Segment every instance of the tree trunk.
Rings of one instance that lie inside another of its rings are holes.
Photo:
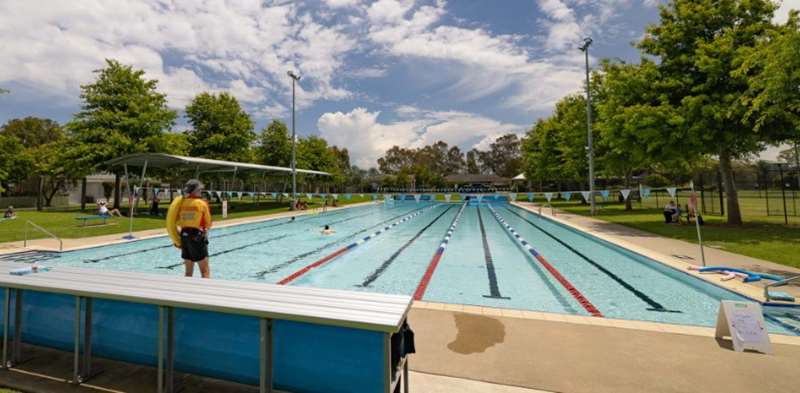
[[[737,192],[733,177],[733,172],[730,153],[723,149],[720,153],[719,159],[720,163],[719,167],[724,189],[726,196],[727,214],[728,218],[727,223],[730,225],[741,225],[742,221]]]
[[[42,202],[44,183],[44,178],[43,176],[39,176],[39,181],[37,195],[36,203],[36,207],[37,211],[41,211],[42,209]]]
[[[86,205],[86,194],[87,182],[87,178],[84,176],[82,179],[81,186],[80,203],[81,207],[81,211],[85,211]]]
[[[121,205],[120,202],[120,193],[121,179],[119,173],[115,173],[114,197],[114,202],[113,206],[115,209],[119,209]]]
[[[627,171],[625,175],[625,188],[630,190],[631,186],[631,178],[632,176],[630,171]],[[625,199],[625,211],[631,211],[632,209],[632,196],[629,195],[629,197]],[[641,199],[641,194],[640,197]]]

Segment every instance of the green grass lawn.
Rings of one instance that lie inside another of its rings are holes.
[[[741,226],[727,226],[724,217],[704,215],[705,225],[701,227],[705,245],[794,267],[800,267],[800,220],[796,219],[788,225],[783,225],[783,217],[768,217],[748,216],[749,211],[747,203],[742,205],[745,224]],[[698,243],[695,225],[676,225],[663,223],[662,208],[653,207],[649,208],[639,207],[638,203],[633,204],[634,210],[625,212],[623,204],[607,204],[603,203],[596,218],[646,231],[667,237]],[[561,201],[552,203],[554,206],[568,212],[589,216],[589,207],[578,203]]]
[[[129,228],[129,219],[125,217],[118,217],[110,218],[107,225],[89,225],[82,227],[76,217],[95,214],[94,206],[87,206],[87,212],[81,212],[78,208],[54,209],[42,211],[28,210],[17,210],[17,219],[0,221],[0,242],[19,241],[24,239],[25,222],[29,220],[52,232],[57,236],[64,238],[78,238],[128,232]],[[284,212],[288,210],[288,201],[279,202],[270,200],[255,202],[244,196],[241,200],[235,199],[229,202],[229,211],[228,218],[239,218]],[[161,205],[160,216],[152,216],[145,214],[149,209],[143,204],[137,208],[137,214],[133,222],[133,231],[164,228],[164,216],[168,203]],[[340,205],[369,201],[371,196],[365,194],[364,199],[355,194],[349,202],[340,197]],[[218,223],[222,221],[220,204],[212,203],[213,220]],[[30,238],[44,238],[48,236],[39,231],[31,230]],[[312,208],[321,206],[321,198],[314,198],[309,206]],[[126,214],[125,208],[122,214]]]

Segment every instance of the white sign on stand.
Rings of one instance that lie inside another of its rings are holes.
[[[741,352],[747,350],[752,350],[764,353],[772,353],[772,349],[762,311],[761,305],[755,302],[746,302],[722,300],[720,306],[717,322],[715,338],[731,337],[733,343],[734,351]]]
[[[222,203],[222,216],[223,218],[227,218],[228,214],[228,202],[227,200],[223,200]]]

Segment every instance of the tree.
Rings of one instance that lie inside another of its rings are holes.
[[[126,154],[163,151],[165,145],[163,139],[164,132],[174,124],[176,113],[168,108],[165,95],[157,91],[157,81],[144,79],[144,71],[123,65],[115,60],[106,60],[106,67],[95,71],[97,78],[94,83],[81,86],[82,108],[66,126],[68,130],[74,137],[74,142],[68,146],[71,150],[68,156],[73,165],[84,169],[84,173],[88,173],[110,159]]]
[[[749,90],[747,77],[736,71],[748,49],[767,38],[776,4],[766,0],[673,0],[660,8],[660,24],[649,26],[644,39],[638,44],[644,53],[659,58],[658,68],[661,79],[654,89],[665,95],[664,105],[671,106],[686,119],[677,133],[669,132],[661,136],[664,141],[673,144],[677,141],[687,147],[683,154],[714,154],[718,156],[727,200],[728,224],[741,224],[742,220],[732,168],[732,160],[762,150],[765,141],[773,140],[774,136],[769,129],[755,129],[742,120],[747,118],[748,107],[739,99]],[[686,134],[686,139],[678,139],[676,134]]]
[[[247,162],[251,160],[251,144],[255,141],[256,137],[253,131],[253,123],[250,117],[241,107],[237,99],[228,93],[215,94],[204,92],[195,97],[186,108],[186,116],[192,127],[187,133],[190,144],[190,154],[194,156],[233,161]]]
[[[491,145],[487,153],[480,157],[482,165],[487,167],[496,175],[504,177],[513,177],[519,174],[522,169],[522,159],[520,147],[520,138],[515,134],[507,134],[497,138]]]
[[[0,133],[6,137],[16,139],[22,148],[12,160],[17,164],[12,173],[17,181],[21,181],[31,178],[36,178],[38,185],[37,192],[45,201],[45,206],[50,206],[52,199],[57,192],[66,188],[66,183],[70,179],[69,164],[64,156],[63,146],[66,141],[66,136],[58,123],[52,120],[32,117],[27,117],[23,119],[13,119],[9,121],[0,129]]]
[[[468,174],[478,174],[482,173],[481,167],[479,161],[480,154],[478,150],[473,148],[466,153],[466,170]]]
[[[127,154],[149,152],[162,152],[167,144],[163,139],[165,130],[173,126],[177,114],[168,108],[165,95],[157,91],[157,81],[144,79],[144,71],[123,65],[115,60],[106,60],[106,67],[96,71],[97,79],[92,83],[81,86],[82,108],[66,126],[68,138],[63,151],[64,163],[71,174],[85,176],[100,167],[108,160]],[[116,174],[114,206],[119,208],[119,173]]]
[[[378,158],[379,170],[385,174],[397,174],[405,168],[409,168],[414,164],[416,157],[416,153],[414,149],[408,149],[397,146],[394,146],[386,151],[383,157]]]
[[[447,151],[446,168],[447,174],[455,174],[463,172],[465,165],[465,161],[464,156],[458,146],[453,146]]]
[[[544,182],[560,178],[560,166],[558,146],[557,142],[558,136],[558,128],[554,119],[552,117],[547,119],[539,119],[522,140],[521,149],[523,153],[523,168],[526,178],[533,182],[538,182],[540,190],[544,189]]]
[[[742,104],[748,109],[745,115],[745,120],[750,121],[756,130],[769,129],[786,131],[784,137],[791,141],[800,140],[800,79],[800,13],[794,10],[786,24],[771,31],[769,36],[754,47],[743,48],[743,60],[740,67],[734,74],[738,77],[747,77],[749,88],[746,94],[741,97]]]
[[[18,138],[0,133],[0,192],[5,192],[9,180],[19,181],[18,173],[27,172],[31,164],[29,155],[25,154],[24,147]]]
[[[288,167],[291,165],[291,138],[289,134],[287,126],[282,121],[274,119],[262,132],[259,138],[259,143],[256,149],[256,157],[259,162],[266,165],[270,165]]]

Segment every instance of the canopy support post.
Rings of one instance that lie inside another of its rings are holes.
[[[129,182],[127,180],[129,191],[129,230],[128,235],[123,237],[123,238],[127,240],[132,240],[136,238],[132,235],[133,228],[133,218],[136,204],[138,204],[138,196],[139,192],[134,192],[134,195],[130,194],[131,191]],[[148,164],[148,160],[145,159],[140,180],[139,189],[143,188],[144,179],[145,177]],[[128,178],[127,164],[125,164],[126,179]]]

